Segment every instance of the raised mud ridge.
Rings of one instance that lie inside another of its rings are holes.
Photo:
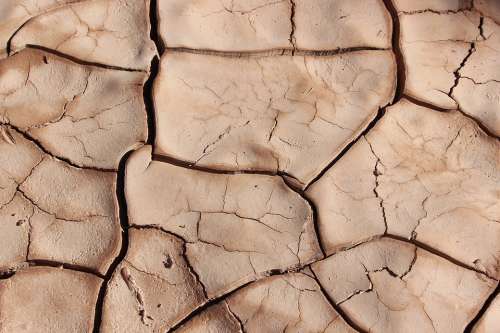
[[[55,0],[43,1],[6,0],[0,6],[0,241],[0,332],[461,332],[494,333],[500,329],[500,155],[500,5],[498,1],[320,0]]]

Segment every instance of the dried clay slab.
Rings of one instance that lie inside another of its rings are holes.
[[[46,6],[46,1],[37,0],[45,10],[40,10],[34,15],[23,15],[23,9],[31,7],[24,7],[22,3],[27,1],[18,1],[6,0],[7,13],[5,21],[0,21],[0,38],[6,41],[10,39],[10,52],[16,52],[22,49],[27,45],[35,45],[47,48],[88,62],[133,69],[147,70],[153,57],[156,53],[155,47],[149,36],[150,25],[149,20],[149,0],[101,0],[79,1],[58,1],[59,5]],[[15,26],[16,30],[12,31]]]
[[[349,0],[318,0],[314,1],[306,0],[206,0],[198,1],[171,0],[158,2],[160,34],[167,47],[239,52],[280,49],[325,50],[358,47],[391,48],[392,22],[382,0],[353,1]]]
[[[95,305],[102,280],[93,275],[65,269],[42,267],[33,267],[18,272],[8,280],[0,280],[0,328],[0,333],[27,332],[55,332],[59,333],[74,332],[92,332],[95,313]]]
[[[222,301],[209,307],[195,316],[189,321],[174,332],[179,333],[217,332],[222,333],[243,332],[254,333],[293,332],[355,333],[356,331],[346,324],[329,303],[322,293],[318,284],[313,278],[303,273],[290,273],[284,275],[270,277],[251,284],[237,291]]]
[[[151,161],[151,147],[145,147],[132,155],[127,163],[125,184],[129,223],[133,226],[155,226],[176,235],[186,243],[186,257],[205,288],[209,298],[217,297],[243,284],[268,274],[272,271],[280,271],[300,267],[322,257],[314,229],[311,207],[301,196],[289,189],[280,177],[274,176],[242,174],[238,175],[225,175],[192,170],[157,161]]]
[[[417,326],[419,332],[462,332],[466,326],[477,314],[485,301],[495,288],[497,281],[488,278],[484,275],[457,265],[408,243],[389,239],[383,239],[366,243],[313,264],[312,269],[328,295],[358,327],[365,331],[374,332],[413,332]]]
[[[165,332],[201,305],[205,303],[207,299],[202,286],[187,260],[185,243],[178,237],[160,230],[150,229],[139,229],[131,228],[129,232],[129,244],[126,256],[116,269],[107,287],[104,303],[101,327],[101,332]]]
[[[2,271],[14,270],[23,263],[40,260],[80,267],[104,274],[118,253],[121,241],[119,224],[116,215],[116,205],[114,193],[116,174],[112,172],[105,172],[75,168],[42,152],[36,145],[17,132],[6,126],[1,126],[0,153],[0,226],[0,242],[5,245],[0,254],[0,267]]]
[[[167,53],[162,59],[161,70],[154,87],[154,96],[157,130],[155,153],[183,160],[197,165],[214,169],[235,170],[258,170],[272,172],[283,172],[295,178],[302,188],[321,172],[375,117],[379,108],[391,102],[395,88],[395,61],[391,51],[361,51],[332,56],[313,57],[309,56],[228,57],[175,52]]]
[[[500,255],[500,199],[500,143],[487,135],[471,120],[456,112],[442,113],[427,109],[404,100],[389,108],[386,114],[368,134],[360,139],[321,179],[310,187],[306,194],[315,204],[318,210],[318,226],[321,239],[328,254],[364,241],[385,232],[424,243],[470,266],[474,267],[496,278],[500,277],[498,262]]]
[[[0,120],[5,123],[9,123],[35,139],[50,153],[80,166],[108,169],[117,169],[121,157],[128,151],[141,145],[147,139],[147,128],[146,113],[143,100],[143,84],[146,79],[146,73],[113,70],[81,65],[60,57],[32,49],[26,49],[0,62]]]
[[[457,107],[457,103],[453,99],[451,94],[456,82],[456,73],[461,67],[462,62],[466,59],[473,48],[472,44],[481,39],[480,24],[480,14],[474,11],[459,11],[461,12],[443,14],[427,12],[412,14],[401,14],[399,18],[401,27],[401,47],[406,67],[405,93],[417,99],[431,103],[441,108],[452,109]]]

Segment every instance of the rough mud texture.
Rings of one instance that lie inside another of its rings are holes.
[[[494,0],[64,0],[0,0],[0,245],[0,332],[142,332],[161,333],[388,332],[497,333],[500,329],[500,138],[500,1]]]

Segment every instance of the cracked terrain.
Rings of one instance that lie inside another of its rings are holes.
[[[225,332],[443,332],[499,333],[500,327],[500,2],[496,0],[68,0],[5,0],[0,2],[0,245],[0,332],[149,332],[154,333]]]

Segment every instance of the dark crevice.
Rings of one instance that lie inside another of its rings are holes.
[[[154,42],[158,53],[161,58],[166,49],[166,45],[161,36],[158,30],[159,26],[160,27],[158,14],[159,12],[158,4],[158,0],[154,0],[150,0],[150,9],[149,13],[150,27],[150,39]],[[151,69],[152,74],[156,72],[152,69]]]
[[[394,100],[392,104],[399,102],[405,90],[406,78],[406,67],[404,57],[401,48],[400,43],[401,27],[399,18],[398,13],[396,9],[392,0],[383,0],[385,6],[391,17],[392,21],[392,50],[395,56],[397,67],[397,85]]]
[[[153,146],[156,136],[156,120],[154,104],[154,95],[153,97],[154,82],[159,72],[159,59],[156,55],[152,60],[150,70],[151,70],[150,75],[145,83],[143,87],[143,94],[144,104],[147,116],[148,135],[146,143]]]
[[[107,288],[107,285],[111,279],[117,267],[122,261],[126,255],[129,243],[128,232],[128,215],[125,191],[125,166],[129,157],[134,151],[130,151],[124,155],[120,161],[117,175],[116,192],[116,197],[119,210],[118,215],[121,228],[121,247],[119,252],[108,269],[104,277],[104,280],[101,285],[96,303],[94,323],[93,333],[98,333],[100,330],[104,300]]]
[[[343,310],[330,296],[321,283],[317,276],[315,272],[311,268],[311,271],[315,280],[319,287],[321,292],[325,298],[332,307],[345,322],[355,330],[359,332],[360,333],[368,333],[358,325],[348,316],[346,314]]]
[[[484,16],[481,16],[480,19],[479,28],[478,26],[480,34],[480,35],[483,40],[487,40],[486,36],[484,34],[484,18],[485,20]]]
[[[500,294],[500,283],[497,283],[497,287],[495,289],[488,297],[483,304],[481,308],[474,318],[468,324],[464,329],[464,333],[471,333],[475,327],[476,325],[490,307],[495,298],[499,296]]]
[[[69,159],[65,158],[61,156],[56,156],[54,155],[44,147],[42,143],[23,130],[20,129],[14,126],[9,123],[4,123],[0,122],[0,126],[1,125],[5,126],[14,131],[23,137],[23,138],[37,146],[37,148],[45,154],[74,168],[84,170],[91,170],[100,172],[104,172],[113,173],[117,171],[113,169],[109,169],[94,167],[77,165]]]
[[[384,200],[383,199],[378,192],[379,182],[379,176],[381,175],[378,169],[378,165],[382,162],[380,162],[380,157],[376,156],[370,143],[369,144],[369,145],[373,155],[377,158],[377,161],[374,168],[373,175],[375,179],[375,187],[373,188],[373,192],[376,198],[380,200],[379,204],[382,214],[385,230],[384,229],[384,234],[386,234],[388,230],[388,226],[387,217],[384,204]]]
[[[100,273],[90,268],[79,265],[70,264],[61,262],[54,261],[50,260],[37,259],[35,260],[28,260],[27,262],[30,267],[61,267],[65,269],[91,274],[102,279],[104,276]]]
[[[4,280],[9,279],[16,274],[17,270],[15,269],[11,269],[4,271],[0,271],[0,280]]]
[[[80,65],[86,66],[90,66],[100,68],[120,71],[133,72],[147,72],[141,69],[125,68],[124,67],[108,65],[95,62],[91,62],[83,60],[78,58],[53,49],[38,45],[26,44],[25,47],[27,49],[34,49],[39,50],[58,57],[63,58]],[[16,54],[16,53],[9,55],[11,56]],[[21,50],[17,52],[21,52]]]
[[[455,99],[453,97],[453,93],[454,89],[458,86],[460,78],[461,77],[460,72],[470,57],[475,51],[475,44],[473,41],[471,44],[470,42],[470,47],[467,54],[462,61],[459,66],[453,73],[455,78],[453,86],[449,89],[448,95],[451,99]],[[478,28],[481,29],[481,26]]]
[[[179,167],[208,173],[217,174],[237,175],[238,174],[253,174],[260,175],[277,176],[282,174],[288,177],[294,178],[294,177],[284,173],[280,172],[275,172],[267,170],[232,170],[216,169],[197,165],[193,162],[189,162],[182,160],[177,159],[173,157],[162,155],[157,154],[153,154],[152,159],[154,161],[161,162],[173,165]]]
[[[269,56],[308,56],[323,57],[332,56],[355,52],[366,51],[385,51],[390,50],[385,48],[369,47],[362,47],[342,48],[330,50],[316,51],[318,50],[307,50],[290,48],[272,49],[260,51],[221,51],[206,49],[194,49],[182,47],[173,47],[169,48],[167,47],[165,51],[174,52],[217,56],[221,57],[238,58],[271,57]]]

